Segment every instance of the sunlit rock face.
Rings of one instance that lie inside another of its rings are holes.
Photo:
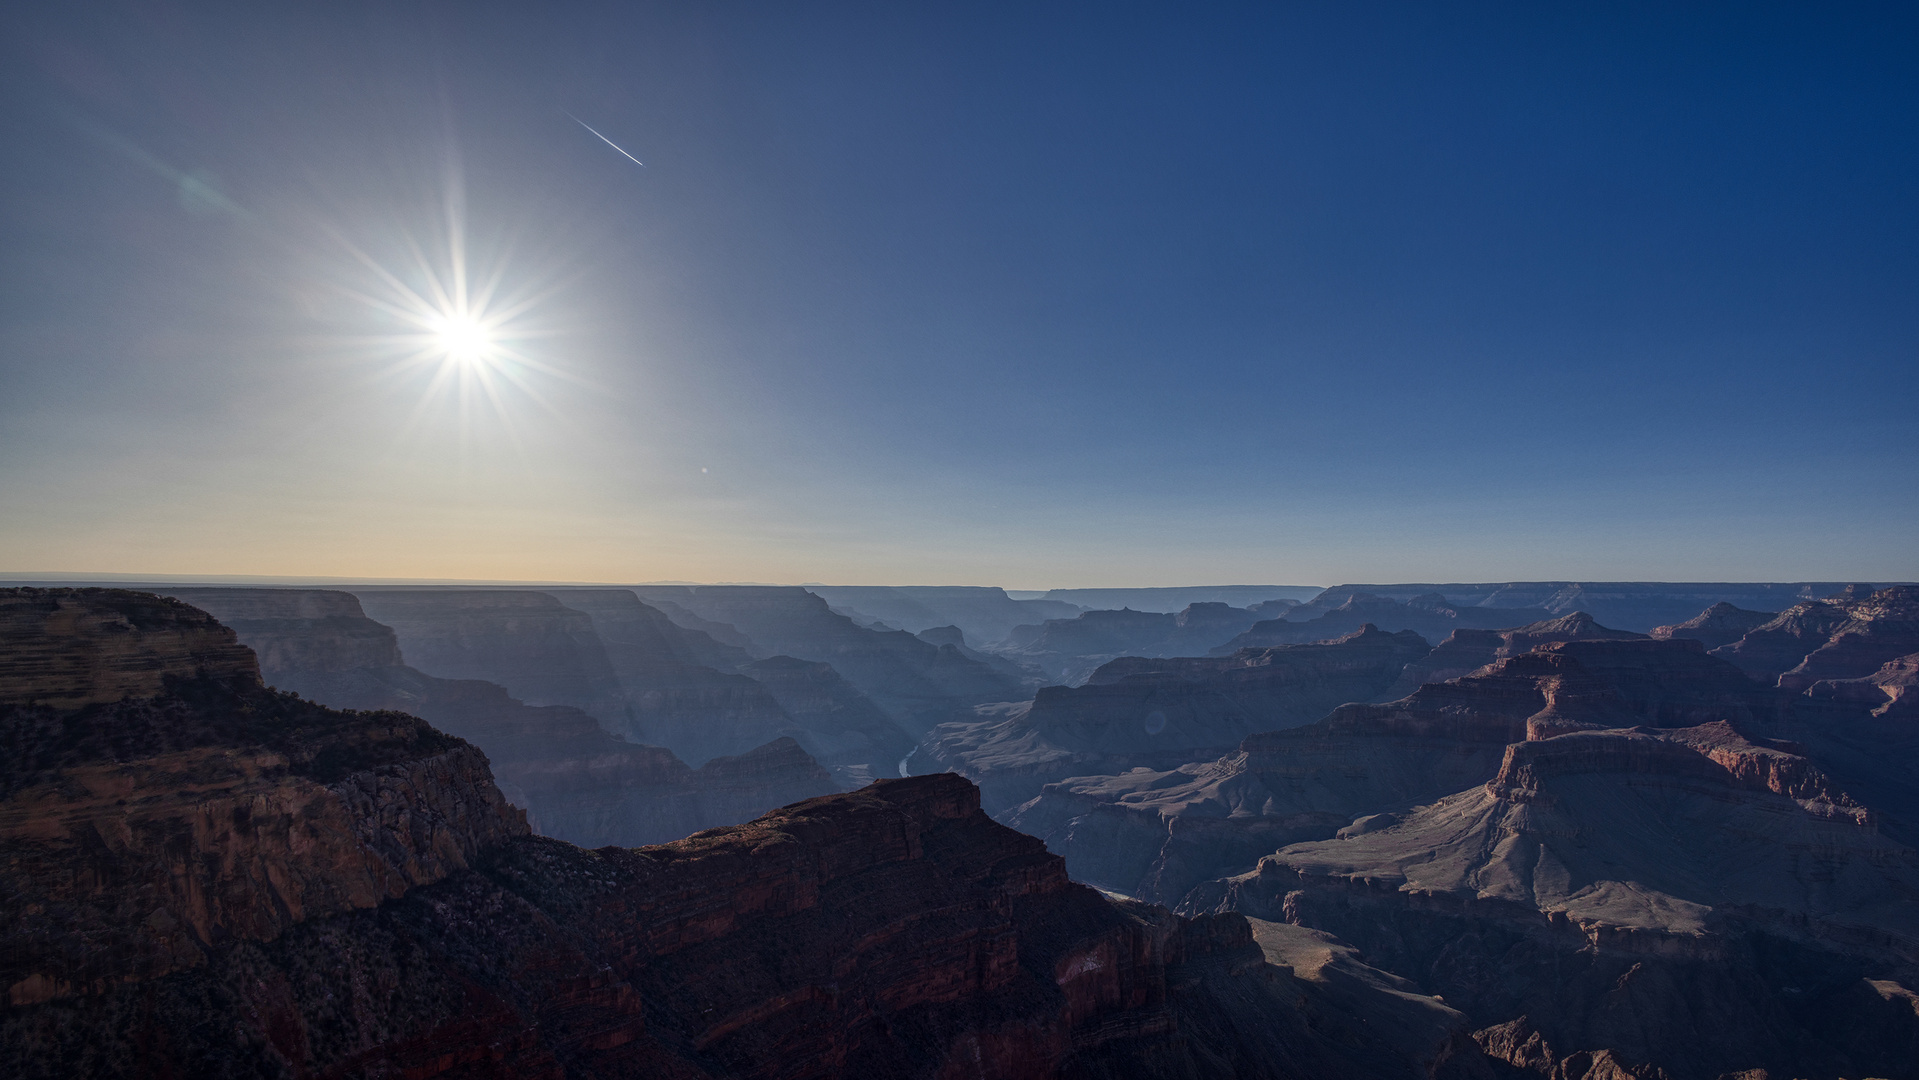
[[[1609,1054],[1623,1066],[1655,1066],[1674,1078],[1709,1078],[1753,1068],[1784,1076],[1913,1075],[1909,1049],[1919,1032],[1909,993],[1919,955],[1919,853],[1879,832],[1875,813],[1837,785],[1797,744],[1744,734],[1739,724],[1719,722],[1686,728],[1585,730],[1513,744],[1489,782],[1412,809],[1388,826],[1282,848],[1251,872],[1194,891],[1187,910],[1229,909],[1317,928],[1358,946],[1370,963],[1407,978],[1470,1016],[1487,1051],[1522,1068],[1579,1072],[1576,1057]]]
[[[365,617],[354,595],[326,590],[208,588],[175,592],[227,620],[263,659],[262,673],[269,684],[336,708],[408,711],[485,750],[502,787],[540,833],[587,845],[656,843],[715,826],[740,823],[782,804],[843,787],[788,737],[800,732],[757,683],[743,676],[707,672],[753,695],[745,706],[730,710],[722,705],[687,716],[685,726],[701,733],[693,746],[742,752],[763,766],[735,776],[718,769],[693,769],[671,749],[626,740],[577,707],[525,705],[496,684],[482,680],[434,678],[402,663],[393,630]],[[658,669],[669,673],[688,664],[665,658]],[[657,647],[666,651],[685,648],[670,639]],[[729,716],[746,718],[734,724],[720,722]],[[709,752],[699,762],[726,756]],[[766,752],[776,742],[783,752]]]
[[[932,644],[904,631],[884,631],[863,627],[830,610],[825,600],[801,588],[746,586],[644,586],[634,590],[642,599],[690,626],[723,626],[741,638],[757,658],[781,656],[831,664],[838,674],[868,697],[908,734],[914,736],[976,704],[1024,699],[1028,695],[1018,680],[964,655],[956,646]]]
[[[1344,829],[1380,829],[1413,806],[1486,782],[1499,769],[1508,744],[1569,730],[1621,725],[1681,726],[1725,718],[1774,723],[1783,716],[1783,699],[1688,641],[1589,639],[1547,644],[1446,683],[1429,684],[1397,702],[1343,704],[1314,724],[1248,736],[1235,751],[1215,760],[1101,776],[1080,776],[1049,784],[1004,820],[1047,840],[1080,879],[1174,905],[1202,880],[1248,870],[1260,856],[1291,842],[1329,838]]]
[[[1852,586],[1832,597],[1794,605],[1732,643],[1713,650],[1755,678],[1794,691],[1803,691],[1818,681],[1869,677],[1883,664],[1919,650],[1919,586],[1898,586],[1876,591],[1864,586]]]
[[[159,693],[83,704],[15,704],[43,685],[43,663],[0,669],[0,736],[6,747],[0,792],[0,1052],[12,1076],[691,1076],[772,1078],[898,1076],[1470,1077],[1481,1058],[1454,1014],[1438,1003],[1371,985],[1363,965],[1306,962],[1313,940],[1287,941],[1302,973],[1270,965],[1247,920],[1232,914],[1185,919],[1076,886],[1038,841],[990,822],[966,780],[948,775],[882,782],[658,847],[586,849],[528,834],[473,747],[402,713],[336,711],[262,687],[222,634],[180,646],[180,625],[207,630],[210,620],[156,597],[53,597],[96,623],[76,633],[35,613],[38,631],[8,619],[9,639],[44,659],[111,639],[117,656],[155,656]],[[173,617],[146,621],[160,641],[139,647],[109,616],[151,602]],[[107,696],[121,672],[109,664],[102,679],[62,683],[69,699]],[[1369,1017],[1416,1016],[1420,1023],[1387,1039],[1371,1034]],[[777,763],[738,759],[706,767],[738,780]]]
[[[1808,687],[1806,694],[1811,699],[1857,705],[1867,708],[1872,716],[1886,719],[1909,720],[1919,716],[1919,652],[1887,661],[1872,675],[1858,678],[1819,680]]]
[[[952,769],[980,783],[988,808],[998,814],[1037,795],[1045,784],[1073,776],[1116,773],[1138,768],[1166,770],[1228,754],[1250,733],[1309,722],[1344,701],[1362,700],[1391,683],[1407,663],[1430,650],[1416,634],[1387,634],[1369,627],[1336,642],[1242,652],[1227,658],[1124,658],[1102,667],[1084,687],[1046,687],[1030,705],[986,711],[975,720],[944,725],[927,737],[909,764],[916,773]]]

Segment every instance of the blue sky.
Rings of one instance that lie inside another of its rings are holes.
[[[19,7],[4,16],[5,171],[0,173],[0,506],[0,569],[371,576],[973,583],[1015,587],[1539,578],[1886,579],[1919,577],[1915,364],[1919,325],[1919,24],[1904,5],[1182,5],[468,4]],[[433,392],[434,362],[402,363],[386,292],[425,287],[410,242],[446,277],[450,206],[473,270],[529,304],[500,334],[520,359],[496,402]],[[647,164],[626,160],[569,118],[582,119]]]

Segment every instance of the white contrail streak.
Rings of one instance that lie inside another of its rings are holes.
[[[623,149],[592,127],[570,113],[565,113],[571,118],[608,145],[644,169],[644,163]]]

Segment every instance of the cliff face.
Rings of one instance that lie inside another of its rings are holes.
[[[1002,820],[1046,840],[1078,878],[1171,904],[1208,879],[1242,872],[1277,846],[1384,828],[1411,807],[1484,783],[1496,776],[1511,744],[1573,730],[1620,725],[1684,726],[1724,719],[1776,723],[1784,700],[1688,641],[1590,639],[1554,642],[1445,683],[1428,685],[1395,703],[1341,705],[1316,724],[1248,735],[1235,753],[1210,761],[1107,775],[1083,775],[1050,783]]]
[[[1549,617],[1545,610],[1478,607],[1453,604],[1439,594],[1421,595],[1404,602],[1363,592],[1329,590],[1310,603],[1289,610],[1281,618],[1264,620],[1214,650],[1224,654],[1238,649],[1329,640],[1353,632],[1366,623],[1390,631],[1411,631],[1437,642],[1458,629],[1495,629],[1531,623]]]
[[[0,704],[37,703],[53,707],[72,707],[160,693],[167,677],[203,672],[213,678],[258,677],[258,666],[251,652],[238,644],[232,631],[191,607],[149,595],[98,589],[22,589],[0,590]]]
[[[238,628],[242,640],[264,657],[262,676],[271,684],[336,708],[407,711],[479,746],[490,758],[495,776],[510,798],[528,810],[533,827],[545,834],[587,845],[657,843],[709,827],[739,823],[787,802],[837,790],[840,786],[803,752],[785,767],[759,772],[760,791],[741,779],[720,783],[716,772],[692,769],[668,748],[625,741],[577,707],[525,705],[493,682],[434,678],[400,663],[392,630],[365,617],[352,594],[318,590],[209,588],[182,592]],[[713,680],[730,680],[695,709],[686,702],[700,696],[701,685],[660,688],[672,672],[692,665],[662,658],[653,669],[658,696],[640,702],[698,732],[694,748],[754,749],[800,732],[757,683],[743,676],[701,670]],[[668,623],[667,639],[654,644],[664,652],[679,648],[669,636],[679,630]]]
[[[590,615],[565,606],[549,594],[525,590],[393,589],[360,591],[358,597],[368,617],[393,629],[408,663],[437,677],[484,680],[501,684],[520,699],[534,705],[568,705],[599,716],[617,716],[624,696]]]
[[[1828,596],[1848,586],[1843,582],[1748,583],[1727,582],[1589,582],[1549,581],[1539,582],[1398,584],[1394,585],[1342,585],[1331,588],[1313,601],[1313,606],[1329,606],[1358,591],[1404,601],[1431,594],[1442,594],[1458,605],[1479,607],[1536,608],[1555,615],[1584,610],[1608,625],[1644,632],[1685,620],[1709,606],[1724,602],[1755,611],[1777,611],[1811,598]]]
[[[1051,618],[1073,618],[1080,610],[1077,605],[1045,599],[1014,600],[997,587],[864,587],[830,586],[808,588],[838,609],[852,609],[915,634],[934,627],[952,625],[959,627],[970,641],[986,645],[1001,641],[1017,626]]]
[[[1263,617],[1260,613],[1219,603],[1194,603],[1176,613],[1123,610],[1091,610],[1070,618],[1015,628],[1004,647],[1006,654],[1039,667],[1056,682],[1072,685],[1083,684],[1098,666],[1120,657],[1168,657],[1205,655],[1216,646],[1242,633]]]
[[[1699,641],[1708,649],[1714,649],[1735,642],[1753,630],[1777,617],[1778,612],[1748,611],[1725,601],[1713,605],[1693,618],[1680,623],[1656,627],[1650,635],[1658,639],[1686,638]]]
[[[1675,1078],[1710,1078],[1748,1068],[1792,1076],[1914,1075],[1914,1062],[1901,1054],[1919,1032],[1919,1016],[1876,1011],[1891,1027],[1867,1039],[1849,1014],[1912,985],[1919,958],[1919,918],[1910,900],[1919,888],[1919,852],[1880,835],[1871,814],[1790,744],[1748,737],[1730,723],[1688,728],[1585,731],[1514,744],[1491,782],[1416,809],[1389,827],[1283,848],[1250,873],[1194,893],[1192,908],[1228,908],[1329,931],[1359,947],[1371,963],[1403,976],[1470,1015],[1484,1047],[1515,1066],[1573,1072],[1573,1056],[1607,1053],[1623,1064],[1658,1067]]]
[[[1906,720],[1919,716],[1919,652],[1887,661],[1872,675],[1859,678],[1822,680],[1813,683],[1806,691],[1808,698],[1858,705],[1866,708],[1873,717]]]
[[[0,1053],[13,1076],[757,1077],[1425,1076],[1463,1046],[1446,1022],[1408,1043],[1367,1039],[1362,1021],[1329,1014],[1340,1041],[1301,1010],[1298,978],[1269,964],[1240,916],[1182,919],[1073,885],[1039,842],[990,822],[969,783],[950,774],[879,783],[657,847],[590,851],[527,834],[470,746],[401,714],[339,713],[261,688],[247,673],[216,678],[195,662],[231,644],[218,638],[159,671],[162,694],[70,708],[0,706],[7,784],[0,814],[0,956],[10,997],[0,1009]],[[708,763],[723,778],[747,778],[766,762]],[[90,597],[90,610],[135,601]]]
[[[1217,759],[1253,732],[1308,722],[1341,702],[1365,698],[1391,682],[1407,662],[1429,651],[1415,634],[1386,634],[1369,627],[1336,642],[1240,652],[1228,658],[1119,659],[1101,668],[1085,686],[1043,688],[1029,707],[974,721],[945,724],[927,737],[909,765],[915,772],[951,768],[981,784],[990,809],[998,813],[1036,796],[1045,784],[1071,776],[1119,773],[1135,768],[1172,769],[1190,761]]]
[[[1575,611],[1566,615],[1501,630],[1455,629],[1433,652],[1408,664],[1394,684],[1372,700],[1394,701],[1416,692],[1423,685],[1445,682],[1472,673],[1499,660],[1521,655],[1545,645],[1568,641],[1637,639],[1645,636],[1600,625],[1589,614]]]
[[[642,600],[660,605],[666,612],[688,611],[702,620],[730,626],[753,643],[751,651],[762,659],[781,655],[831,664],[837,672],[883,709],[907,734],[916,736],[974,704],[1021,699],[1026,696],[1018,681],[967,657],[953,647],[932,645],[904,631],[892,632],[867,629],[830,610],[825,600],[800,588],[741,586],[652,586],[635,589]]]
[[[9,940],[0,953],[0,983],[15,1006],[101,991],[118,983],[199,965],[222,940],[268,941],[302,920],[376,905],[468,866],[484,849],[527,831],[522,817],[498,795],[479,751],[411,717],[392,713],[341,714],[262,687],[248,653],[204,613],[152,595],[103,590],[9,590],[0,597],[11,662],[0,667],[0,756],[0,868],[0,919]],[[94,676],[64,680],[58,706],[12,703],[43,696],[43,658],[56,653],[89,658]],[[129,666],[141,676],[128,696]]]
[[[1818,681],[1868,677],[1881,665],[1919,649],[1919,586],[1899,586],[1878,590],[1855,585],[1834,596],[1796,604],[1734,642],[1715,649],[1714,654],[1735,663],[1755,679],[1793,691],[1803,691]]]

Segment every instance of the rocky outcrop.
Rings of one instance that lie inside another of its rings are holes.
[[[1211,760],[1229,752],[1252,732],[1306,723],[1343,701],[1362,700],[1391,682],[1408,661],[1429,651],[1416,634],[1387,634],[1369,627],[1336,642],[1240,652],[1225,658],[1125,658],[1103,666],[1084,687],[1045,687],[1029,706],[990,713],[974,721],[946,724],[924,740],[909,766],[917,773],[953,769],[981,784],[988,807],[997,814],[1036,796],[1045,784],[1072,776],[1119,773],[1135,768],[1170,770],[1188,762]]]
[[[783,655],[832,665],[840,675],[880,706],[895,723],[914,736],[976,704],[1020,699],[1026,696],[1017,681],[963,655],[956,647],[933,645],[903,631],[889,632],[864,628],[830,610],[825,600],[801,588],[760,586],[642,586],[635,590],[641,599],[673,616],[675,610],[690,612],[702,620],[732,627],[750,641],[752,654],[761,658]]]
[[[480,679],[505,686],[516,698],[535,705],[568,705],[608,720],[621,715],[625,697],[589,614],[567,607],[549,593],[514,589],[365,589],[355,593],[368,617],[394,629],[408,664],[441,678]]]
[[[1747,611],[1724,601],[1713,605],[1691,619],[1678,623],[1655,628],[1650,636],[1657,639],[1686,638],[1699,641],[1709,650],[1733,643],[1752,631],[1777,617],[1778,612]]]
[[[705,828],[742,822],[781,804],[841,789],[811,758],[765,774],[759,791],[738,780],[721,782],[716,772],[691,768],[670,748],[628,741],[576,707],[526,705],[492,682],[434,678],[402,663],[392,630],[365,617],[352,594],[319,590],[206,588],[180,591],[238,629],[243,643],[268,660],[261,672],[268,683],[335,708],[402,711],[421,717],[485,750],[501,787],[543,834],[587,845],[659,843]],[[757,682],[742,675],[713,672],[679,660],[660,658],[643,673],[654,681],[632,710],[667,734],[684,734],[700,762],[805,734]],[[638,644],[670,655],[682,648],[670,623],[662,639]],[[616,622],[615,637],[631,644],[640,631],[621,632]],[[681,670],[695,673],[675,683]]]
[[[1882,836],[1867,812],[1792,744],[1746,736],[1735,723],[1688,728],[1587,730],[1512,745],[1492,781],[1411,811],[1386,827],[1283,848],[1250,873],[1193,892],[1188,910],[1233,910],[1315,928],[1357,946],[1369,963],[1401,976],[1471,1017],[1484,1052],[1506,1064],[1543,1075],[1584,1075],[1602,1053],[1639,1076],[1654,1068],[1680,1080],[1758,1069],[1790,1076],[1913,1075],[1913,1063],[1898,1056],[1919,1031],[1919,1015],[1862,1042],[1848,1014],[1876,984],[1910,985],[1919,955],[1919,852]]]
[[[522,816],[498,794],[480,752],[412,717],[394,713],[340,713],[262,687],[250,653],[207,615],[174,600],[113,590],[6,590],[0,598],[10,660],[0,671],[0,927],[0,983],[14,1007],[101,992],[119,984],[196,966],[223,940],[269,941],[302,920],[374,906],[469,866],[483,851],[527,830]],[[44,661],[61,655],[90,662],[91,675],[63,663],[58,695],[45,694]]]
[[[1497,776],[1512,744],[1574,730],[1623,725],[1687,726],[1728,719],[1764,725],[1782,720],[1782,700],[1689,641],[1593,639],[1550,644],[1388,704],[1346,704],[1315,724],[1248,736],[1234,753],[1209,762],[1071,778],[1049,784],[1003,820],[1042,838],[1065,858],[1076,878],[1173,905],[1204,880],[1242,872],[1277,846],[1385,828],[1410,808],[1486,782]]]
[[[1864,708],[1874,717],[1904,720],[1919,718],[1919,652],[1887,661],[1875,674],[1861,678],[1821,680],[1808,687],[1806,696],[1815,700],[1851,704]]]
[[[753,658],[746,648],[720,641],[704,631],[678,626],[664,612],[642,602],[632,589],[563,588],[548,593],[569,607],[587,614],[616,674],[624,681],[636,675],[642,682],[649,667],[662,660],[707,667],[719,671],[734,671]]]
[[[869,621],[879,620],[916,634],[939,625],[957,625],[970,641],[986,646],[1005,639],[1014,627],[1056,618],[1072,618],[1081,610],[1079,605],[1044,599],[1015,600],[998,587],[926,586],[808,586],[835,608],[857,610]]]
[[[202,673],[214,678],[258,677],[258,666],[251,652],[237,643],[234,633],[199,610],[163,598],[117,590],[20,588],[0,590],[0,705],[33,703],[62,708],[117,701],[127,696],[149,696],[161,692],[166,677]]]
[[[1351,632],[1369,623],[1387,631],[1412,631],[1431,641],[1439,641],[1458,629],[1497,629],[1531,623],[1550,617],[1543,609],[1510,609],[1457,605],[1438,594],[1420,595],[1404,602],[1363,592],[1330,590],[1312,602],[1289,610],[1280,618],[1263,620],[1212,651],[1223,654],[1244,648],[1329,640]]]
[[[1057,682],[1067,685],[1081,685],[1100,665],[1122,656],[1167,657],[1204,655],[1269,615],[1214,602],[1192,604],[1174,614],[1128,610],[1090,610],[1070,619],[1051,620],[1042,624],[1015,628],[1001,650],[1007,655],[1037,666]]]
[[[1194,603],[1222,603],[1241,608],[1262,604],[1289,606],[1310,599],[1324,590],[1317,587],[1277,585],[1229,585],[1170,587],[1054,589],[1043,594],[1046,600],[1067,602],[1088,610],[1116,610],[1124,608],[1150,612],[1174,613]]]
[[[868,698],[839,675],[832,665],[779,656],[749,663],[741,670],[765,688],[802,732],[803,744],[822,762],[834,762],[846,787],[884,776],[896,775],[896,763],[911,752],[916,742]]]
[[[526,759],[501,777],[504,790],[534,807],[528,822],[537,832],[589,847],[646,845],[669,842],[706,829],[748,821],[772,808],[840,789],[837,780],[792,738],[780,738],[742,755],[713,758],[695,770],[665,748],[622,744],[597,755]]]
[[[1449,1029],[1383,1043],[1350,1021],[1334,1044],[1296,1007],[1298,978],[1267,963],[1245,920],[1231,915],[1184,919],[1077,887],[1037,841],[989,822],[966,781],[950,775],[884,782],[657,847],[590,851],[524,833],[471,747],[398,714],[332,712],[238,676],[221,679],[175,667],[160,695],[69,709],[8,705],[0,717],[9,745],[6,800],[0,803],[0,958],[10,997],[0,1009],[0,1053],[19,1078],[134,1075],[508,1077],[590,1075],[782,1078],[860,1076],[1424,1076],[1459,1040]]]
[[[1882,665],[1919,650],[1919,587],[1905,586],[1877,591],[1862,597],[1848,597],[1838,601],[1847,617],[1835,627],[1830,637],[1780,676],[1777,684],[1784,689],[1802,691],[1820,681],[1871,677]]]
[[[1520,655],[1544,645],[1573,640],[1628,640],[1646,637],[1632,632],[1615,630],[1598,624],[1589,614],[1575,611],[1566,615],[1504,630],[1462,629],[1454,630],[1433,652],[1408,664],[1397,681],[1376,699],[1389,702],[1416,692],[1423,685],[1438,683],[1465,676],[1500,659]]]
[[[1724,602],[1752,610],[1777,611],[1812,598],[1828,596],[1848,586],[1846,582],[1745,583],[1731,582],[1592,582],[1550,581],[1540,582],[1399,584],[1389,585],[1349,584],[1330,588],[1310,606],[1332,607],[1355,591],[1405,601],[1427,594],[1442,594],[1457,604],[1476,607],[1538,608],[1556,616],[1582,609],[1608,625],[1643,632],[1682,621],[1714,604]]]
[[[1820,680],[1868,677],[1882,664],[1919,649],[1919,587],[1899,586],[1877,591],[1868,586],[1851,586],[1832,597],[1796,604],[1734,642],[1714,649],[1714,653],[1736,664],[1754,679],[1801,692]]]

